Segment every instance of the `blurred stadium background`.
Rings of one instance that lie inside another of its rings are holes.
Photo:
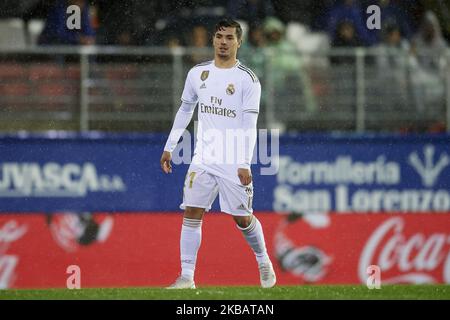
[[[263,90],[259,128],[280,129],[280,169],[277,176],[261,176],[258,171],[269,163],[255,163],[255,211],[264,224],[269,250],[276,264],[280,284],[366,284],[368,265],[380,265],[383,283],[450,283],[450,63],[450,1],[380,1],[192,0],[159,1],[3,0],[0,9],[0,288],[66,288],[68,265],[80,266],[83,287],[164,286],[178,276],[179,208],[186,165],[175,166],[174,174],[167,178],[159,170],[159,158],[179,103],[187,71],[195,64],[212,58],[209,33],[216,20],[225,15],[239,20],[244,28],[244,43],[237,57],[259,76]],[[257,270],[250,251],[237,249],[246,245],[228,217],[218,213],[207,215],[197,277],[198,285],[258,285]],[[66,7],[74,3],[82,8],[82,28],[79,33],[66,29]],[[371,15],[365,11],[373,3],[381,9],[381,30],[368,30],[366,22]]]

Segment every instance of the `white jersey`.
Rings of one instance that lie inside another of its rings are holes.
[[[252,112],[259,113],[259,109],[261,93],[261,87],[258,79],[254,73],[238,61],[232,68],[219,68],[215,66],[214,61],[208,61],[195,66],[188,72],[181,100],[187,103],[198,103],[198,123],[196,145],[192,162],[206,171],[240,184],[236,169],[243,166],[242,161],[245,145],[237,141],[245,134],[242,128],[243,112]],[[233,136],[237,136],[236,140]]]

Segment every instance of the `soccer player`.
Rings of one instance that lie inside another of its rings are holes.
[[[276,276],[267,252],[261,224],[253,214],[252,204],[253,192],[252,176],[250,166],[256,141],[257,121],[261,92],[261,86],[255,74],[237,60],[237,51],[242,42],[242,29],[236,21],[225,19],[217,23],[213,38],[214,60],[198,64],[189,71],[181,99],[182,103],[175,117],[173,126],[160,161],[162,169],[166,174],[171,172],[171,154],[175,148],[183,132],[191,120],[195,108],[198,104],[198,122],[197,141],[193,158],[187,173],[184,186],[183,201],[180,207],[184,212],[180,243],[181,265],[181,274],[169,288],[179,289],[195,288],[194,276],[197,254],[201,241],[201,230],[203,214],[210,209],[213,202],[219,193],[221,211],[231,214],[255,255],[259,268],[261,286],[265,288],[273,287],[276,282]],[[219,139],[226,137],[229,132],[246,133],[246,142],[237,147],[229,143],[231,139]],[[234,162],[221,159],[237,151],[240,157],[233,157]]]

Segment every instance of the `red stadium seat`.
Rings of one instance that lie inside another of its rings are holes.
[[[65,77],[65,73],[63,67],[59,66],[55,64],[41,64],[37,65],[38,64],[30,66],[29,71],[29,80],[33,81],[45,79],[51,79],[56,81],[60,79],[64,79]]]
[[[26,76],[28,71],[28,69],[26,66],[17,64],[13,64],[1,63],[0,66],[0,81],[2,81],[6,79],[17,78],[22,78]]]

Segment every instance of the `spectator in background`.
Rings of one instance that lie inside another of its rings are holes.
[[[230,17],[234,19],[241,19],[253,24],[261,24],[266,17],[273,16],[275,12],[272,4],[271,0],[228,0],[227,8],[227,12]]]
[[[379,0],[378,4],[381,10],[381,18],[382,30],[374,30],[377,39],[376,40],[377,42],[385,40],[382,33],[385,26],[391,26],[395,24],[397,26],[396,28],[400,33],[401,37],[407,40],[411,40],[413,34],[409,17],[405,13],[404,9],[395,3],[391,0]],[[390,34],[394,35],[395,32]]]
[[[179,37],[171,34],[172,35],[167,36],[164,43],[165,43],[165,46],[171,49],[174,49],[179,48],[183,46],[181,41]]]
[[[425,15],[418,33],[413,40],[413,52],[417,55],[418,61],[421,67],[432,72],[438,73],[441,69],[440,61],[441,56],[445,51],[447,47],[446,43],[442,35],[442,31],[438,20],[436,16],[433,12],[429,11],[425,13]]]
[[[265,35],[267,47],[271,52],[270,62],[271,68],[269,72],[275,90],[280,97],[299,96],[300,92],[307,110],[314,112],[317,108],[309,76],[303,67],[302,56],[296,49],[293,44],[288,41],[285,37],[285,26],[280,20],[274,17],[269,17],[264,22],[263,28]],[[293,110],[286,110],[288,112]]]
[[[352,48],[357,47],[363,45],[359,38],[355,29],[353,22],[349,20],[343,20],[338,23],[335,33],[333,37],[332,46],[338,48]],[[334,64],[355,64],[355,58],[353,54],[349,55],[343,54],[345,55],[334,55],[330,57],[330,61]]]
[[[274,17],[270,17],[265,20],[263,26],[267,47],[272,49],[273,53],[273,57],[272,57],[274,72],[275,70],[280,72],[280,79],[276,80],[282,80],[284,73],[292,71],[298,71],[300,67],[300,60],[293,44],[286,40],[285,35],[285,25],[278,19]]]
[[[133,8],[131,19],[133,26],[132,36],[135,40],[135,45],[144,45],[149,46],[162,45],[164,40],[161,30],[157,26],[160,21],[169,15],[169,10],[166,1],[131,0],[130,0],[133,4]]]
[[[98,17],[100,26],[98,32],[97,39],[97,43],[107,45],[161,45],[164,41],[162,35],[156,27],[157,21],[160,19],[169,17],[170,8],[168,3],[164,2],[140,0],[94,0],[98,8]]]
[[[299,1],[285,0],[273,0],[272,3],[275,11],[274,15],[281,19],[284,23],[293,22],[297,22],[308,26],[312,29],[317,29],[316,21],[318,16],[327,16],[323,14],[329,6],[329,2],[334,0],[323,0],[319,1],[315,0],[303,0]]]
[[[421,1],[421,5],[420,7],[423,11],[422,13],[429,11],[434,12],[439,22],[440,27],[442,31],[442,34],[448,43],[450,40],[450,3],[448,0],[444,1],[440,0],[427,0],[425,1]],[[415,15],[420,17],[422,15]],[[409,3],[411,0],[407,2]],[[415,0],[418,1],[420,0]]]
[[[371,45],[375,43],[375,38],[374,34],[369,33],[366,25],[366,21],[363,16],[361,7],[355,1],[351,0],[343,0],[330,11],[327,21],[327,27],[329,35],[333,42],[335,42],[335,39],[338,34],[337,30],[343,21],[349,21],[353,26],[354,32],[359,40],[360,40],[362,45]]]
[[[98,16],[100,25],[97,37],[97,43],[103,45],[130,45],[134,43],[132,36],[133,30],[132,17],[133,13],[132,0],[123,0],[119,1],[113,0],[97,0],[97,4],[99,13]]]
[[[383,32],[383,39],[382,43],[378,46],[377,65],[381,73],[392,71],[399,69],[404,69],[407,64],[407,60],[405,54],[409,54],[410,48],[409,42],[403,37],[399,26],[395,24],[389,24],[384,27]]]
[[[408,105],[409,64],[410,45],[407,40],[403,37],[399,26],[395,24],[390,24],[383,27],[382,31],[383,39],[382,43],[376,47],[378,50],[376,58],[376,62],[378,73],[378,82],[379,82],[377,95],[382,102],[383,106],[390,108],[397,108]]]
[[[264,36],[264,31],[261,24],[252,24],[250,27],[248,38],[249,42],[253,47],[260,48],[265,46],[266,42],[266,40]]]
[[[339,22],[336,28],[335,34],[333,38],[332,45],[335,48],[339,48],[343,49],[347,48],[352,50],[332,53],[334,54],[330,56],[330,61],[332,66],[329,72],[332,76],[330,85],[334,91],[333,95],[335,96],[334,107],[335,107],[344,112],[354,112],[356,107],[354,99],[356,95],[356,60],[354,48],[362,45],[355,27],[353,21],[344,19]],[[351,99],[346,99],[347,96]]]
[[[159,9],[155,10],[157,17],[156,25],[157,27],[154,33],[158,41],[151,43],[147,41],[145,45],[155,45],[161,44],[166,45],[168,38],[179,37],[182,44],[189,46],[193,45],[192,40],[192,31],[196,26],[201,25],[208,30],[213,28],[217,20],[226,15],[226,5],[228,0],[198,0],[194,1],[190,0],[149,1],[147,0],[139,0],[148,3],[158,3]],[[144,24],[146,16],[142,16]],[[148,36],[153,33],[147,32]],[[207,40],[210,41],[209,35]]]
[[[412,52],[415,58],[413,61],[413,77],[412,77],[417,108],[420,111],[431,110],[426,106],[437,106],[444,102],[445,84],[445,59],[443,59],[447,46],[442,34],[440,25],[436,16],[433,12],[429,11],[425,14],[417,35],[413,40]]]
[[[207,50],[209,46],[210,40],[208,33],[208,31],[205,26],[201,25],[197,25],[192,29],[191,36],[191,40],[189,46],[199,50],[191,55],[190,59],[193,64],[197,64],[204,61],[210,56],[209,52],[203,53],[200,49]]]
[[[38,43],[41,45],[91,45],[95,43],[95,32],[91,23],[89,11],[89,6],[86,0],[58,0],[53,7],[49,10],[45,26],[39,38]],[[75,5],[79,7],[81,12],[81,21],[80,30],[75,29],[71,30],[67,28],[67,19],[71,16],[66,12],[69,5]]]
[[[240,50],[240,57],[244,62],[244,64],[248,65],[255,73],[262,82],[264,82],[264,78],[265,58],[264,53],[262,49],[266,46],[266,41],[262,25],[258,24],[252,24],[249,28],[248,36],[248,40],[243,43]]]

